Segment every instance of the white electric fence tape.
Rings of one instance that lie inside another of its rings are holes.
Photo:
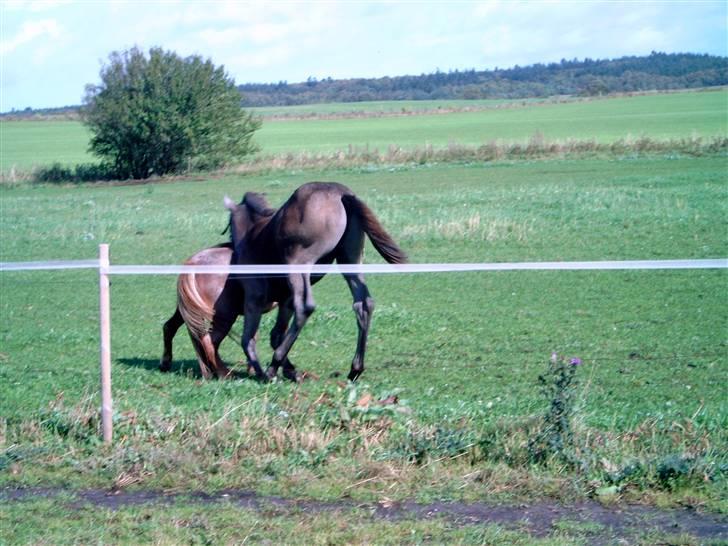
[[[0,262],[0,271],[15,271],[38,270],[54,270],[99,268],[99,259],[93,259],[91,260],[50,261],[24,262]]]
[[[721,259],[603,261],[545,262],[481,263],[430,263],[393,265],[387,264],[329,264],[307,265],[225,265],[221,266],[161,265],[111,265],[102,272],[109,274],[138,275],[151,274],[161,275],[185,273],[275,275],[294,273],[324,274],[329,273],[373,273],[377,274],[402,273],[427,273],[493,271],[616,270],[653,270],[700,269],[728,269],[728,258]],[[50,270],[99,268],[99,260],[77,260],[71,261],[28,262],[0,262],[0,271]]]

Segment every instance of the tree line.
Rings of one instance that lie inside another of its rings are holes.
[[[88,85],[79,117],[91,132],[89,149],[100,161],[71,167],[55,164],[36,173],[38,179],[48,181],[75,181],[109,179],[139,179],[194,170],[207,170],[238,162],[258,150],[251,137],[261,127],[261,120],[243,108],[255,105],[275,105],[372,100],[482,98],[520,98],[559,95],[595,95],[614,92],[715,86],[728,84],[728,58],[705,55],[652,53],[649,57],[629,57],[608,61],[586,59],[481,72],[475,70],[389,78],[316,81],[312,78],[300,84],[246,84],[239,87],[223,68],[197,55],[183,57],[155,46],[146,52],[135,47],[124,52],[112,52],[100,72],[100,82]]]
[[[677,53],[672,54],[653,52],[647,56],[633,56],[602,60],[584,59],[562,60],[558,63],[538,64],[522,67],[517,65],[511,68],[479,71],[472,69],[406,76],[336,80],[331,78],[319,80],[312,77],[305,82],[295,83],[282,82],[263,84],[249,83],[237,86],[243,97],[243,107],[296,105],[305,104],[393,100],[516,99],[562,95],[596,96],[604,94],[653,90],[684,89],[728,85],[728,57],[715,56],[706,54]]]

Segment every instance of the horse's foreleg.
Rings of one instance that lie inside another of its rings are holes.
[[[352,363],[348,379],[352,381],[356,380],[364,371],[364,360],[368,335],[371,319],[375,304],[371,296],[365,283],[363,275],[359,274],[344,275],[351,292],[354,300],[353,307],[357,320],[358,332],[357,348]]]
[[[293,315],[293,320],[279,345],[275,348],[271,367],[276,369],[284,363],[284,371],[289,368],[285,364],[287,360],[288,354],[308,318],[315,311],[315,303],[312,293],[309,274],[291,274],[289,277],[289,284],[292,293]]]
[[[270,343],[271,347],[274,351],[282,342],[288,329],[291,318],[294,312],[291,301],[279,304],[276,322],[270,334]],[[295,368],[287,357],[282,363],[273,361],[266,371],[266,375],[272,379],[277,375],[279,365],[282,364],[285,377],[292,380],[297,381],[298,377],[295,371]]]
[[[179,329],[184,323],[182,316],[178,308],[176,308],[175,312],[169,320],[163,325],[163,341],[164,345],[163,354],[160,363],[159,369],[164,372],[170,371],[173,356],[172,353],[173,339]]]
[[[248,365],[254,369],[256,376],[260,379],[267,379],[266,375],[261,368],[257,354],[255,337],[261,320],[261,312],[258,307],[246,304],[244,318],[244,325],[241,343],[244,352],[248,360]]]

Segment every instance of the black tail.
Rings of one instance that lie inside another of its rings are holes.
[[[346,208],[352,213],[356,214],[362,222],[362,226],[376,250],[388,263],[395,264],[407,263],[408,259],[406,253],[399,247],[385,230],[371,209],[362,201],[352,194],[342,195],[342,200]]]

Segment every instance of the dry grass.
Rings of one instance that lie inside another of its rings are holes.
[[[593,139],[585,140],[569,139],[562,141],[548,141],[541,134],[537,133],[524,142],[506,142],[492,141],[479,146],[469,146],[453,142],[439,149],[431,145],[409,149],[391,145],[384,151],[353,146],[331,153],[290,153],[279,155],[259,155],[245,163],[228,169],[236,173],[255,173],[280,170],[345,168],[476,161],[481,162],[524,159],[544,159],[592,156],[622,156],[634,154],[681,154],[699,156],[708,154],[725,153],[728,148],[728,137],[717,136],[710,138],[695,137],[679,139],[654,139],[647,137],[629,137],[609,143],[599,142]]]
[[[403,230],[403,237],[422,236],[448,240],[477,240],[491,242],[499,240],[514,240],[520,242],[526,241],[533,228],[533,220],[518,221],[506,218],[499,218],[488,220],[481,217],[478,212],[458,218],[434,220],[423,224],[407,224]]]

